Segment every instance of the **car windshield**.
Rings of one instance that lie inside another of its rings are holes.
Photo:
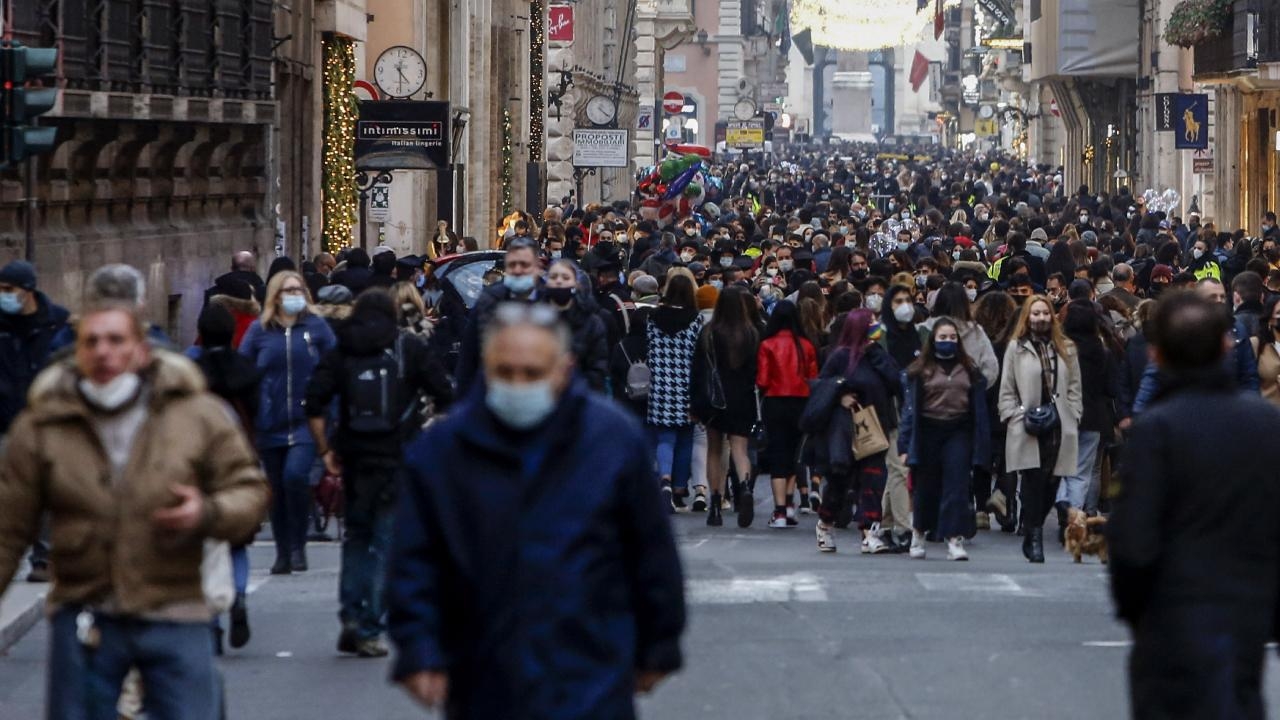
[[[450,264],[444,275],[444,281],[454,286],[463,300],[468,310],[474,306],[484,288],[483,278],[486,272],[493,268],[493,261],[488,260],[480,262],[455,262]]]

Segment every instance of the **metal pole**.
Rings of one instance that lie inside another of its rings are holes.
[[[26,203],[26,210],[24,220],[25,252],[25,259],[29,262],[35,263],[34,216],[37,205],[35,194],[35,183],[36,165],[33,157],[26,157],[24,180],[25,187],[24,191]]]
[[[368,193],[366,188],[362,186],[359,191],[359,213],[360,235],[360,248],[367,251],[367,231],[366,214]]]

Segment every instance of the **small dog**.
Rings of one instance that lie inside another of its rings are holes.
[[[1082,563],[1082,555],[1096,555],[1104,565],[1108,563],[1108,546],[1105,533],[1106,518],[1100,516],[1088,517],[1080,509],[1072,508],[1068,511],[1068,523],[1065,534],[1065,548],[1073,557],[1075,563]]]

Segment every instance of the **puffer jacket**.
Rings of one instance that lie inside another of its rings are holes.
[[[227,406],[207,391],[200,370],[187,359],[167,351],[153,350],[153,363],[141,373],[149,389],[149,416],[139,429],[119,485],[112,487],[110,465],[91,420],[91,413],[75,386],[78,376],[71,360],[49,367],[33,383],[29,406],[12,425],[0,474],[0,595],[14,573],[21,557],[38,532],[42,513],[49,512],[51,535],[52,604],[94,604],[111,597],[123,614],[136,615],[177,603],[204,602],[200,571],[205,537],[237,542],[252,534],[264,516],[270,494],[256,456]],[[201,528],[191,534],[174,534],[156,529],[150,521],[155,511],[173,502],[172,485],[179,483],[199,487],[204,495],[205,515]]]
[[[321,358],[338,345],[334,333],[325,320],[305,310],[291,328],[270,327],[265,329],[259,320],[254,321],[242,340],[238,352],[253,360],[263,375],[260,387],[260,399],[255,425],[257,448],[262,449],[313,443],[308,427],[304,403],[308,383]]]

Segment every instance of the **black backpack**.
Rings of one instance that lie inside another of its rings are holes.
[[[345,357],[344,366],[343,402],[346,408],[346,430],[362,434],[389,434],[401,432],[414,405],[403,401],[405,378],[403,354],[403,335],[399,335],[394,346],[374,355]]]

